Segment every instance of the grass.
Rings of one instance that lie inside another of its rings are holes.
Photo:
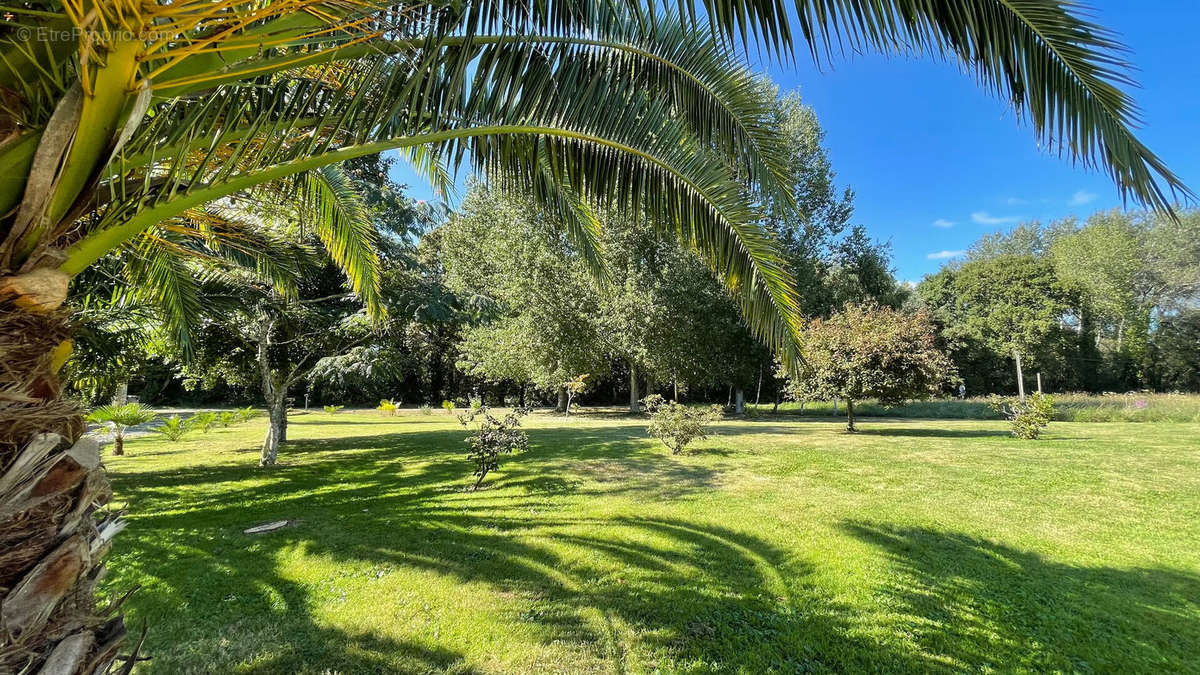
[[[131,439],[125,457],[107,458],[118,502],[128,502],[130,526],[117,538],[104,587],[112,596],[142,585],[126,606],[131,627],[150,626],[141,672],[298,673],[605,673],[964,672],[1200,672],[1200,425],[1053,424],[1044,441],[1015,441],[998,421],[865,420],[860,435],[843,434],[838,424],[785,417],[720,423],[715,436],[677,457],[644,435],[645,421],[604,414],[529,417],[531,450],[505,460],[479,493],[463,490],[472,482],[461,430],[450,416],[403,412],[394,418],[346,411],[295,416],[277,469],[255,468],[263,419],[170,445],[160,439]],[[295,523],[267,535],[244,535],[244,528],[283,518]]]
[[[1057,421],[1093,422],[1185,422],[1200,423],[1200,394],[1158,393],[1133,392],[1122,394],[1111,393],[1100,395],[1073,393],[1054,393]],[[1001,419],[1001,415],[989,407],[987,398],[970,398],[965,400],[951,399],[937,399],[926,401],[916,401],[893,407],[885,407],[870,401],[856,404],[856,414],[870,416],[915,419]],[[780,406],[780,413],[807,417],[827,417],[833,414],[833,402],[812,401],[802,405],[798,403],[785,403]],[[757,409],[765,412],[772,409],[772,404],[760,404]],[[844,403],[838,406],[838,414],[845,415]]]

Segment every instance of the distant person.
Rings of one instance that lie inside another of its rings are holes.
[[[958,397],[960,400],[965,399],[966,393],[966,388],[964,383],[960,383],[958,386]]]

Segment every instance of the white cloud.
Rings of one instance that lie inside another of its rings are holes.
[[[1028,204],[1028,200],[1022,198],[1014,197],[1010,197],[1006,199],[1006,204],[1011,206]]]
[[[1086,204],[1095,200],[1099,196],[1095,193],[1089,192],[1085,190],[1079,190],[1074,193],[1069,201],[1070,205],[1077,206]]]
[[[926,257],[930,260],[943,260],[957,257],[966,253],[966,250],[941,250],[943,251],[931,252]]]
[[[972,221],[978,224],[985,225],[1000,225],[1014,223],[1020,219],[1015,216],[993,216],[987,212],[982,211],[978,211],[971,214]]]
[[[953,227],[956,223],[947,219],[939,218],[932,223],[933,226],[941,228],[948,228]]]

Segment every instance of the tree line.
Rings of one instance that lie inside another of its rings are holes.
[[[1111,210],[1097,213],[1084,220],[1069,218],[1045,224],[1035,222],[983,237],[970,248],[964,261],[949,264],[917,285],[913,303],[927,309],[939,327],[943,345],[950,353],[969,392],[984,393],[1019,389],[1025,370],[1043,379],[1043,385],[1058,391],[1200,391],[1200,212],[1183,210],[1177,216]]]

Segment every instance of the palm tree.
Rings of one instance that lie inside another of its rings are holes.
[[[128,428],[150,422],[156,417],[156,413],[151,409],[138,403],[129,403],[121,405],[107,405],[96,408],[85,418],[90,422],[109,426],[114,435],[114,447],[113,454],[118,456],[124,454],[124,434]]]
[[[207,206],[254,198],[260,190],[286,191],[322,166],[387,150],[400,150],[438,182],[464,160],[518,184],[563,213],[568,233],[583,245],[595,241],[597,204],[649,220],[699,249],[734,293],[755,332],[790,361],[799,320],[794,289],[770,240],[754,224],[760,204],[787,202],[781,149],[769,125],[771,101],[745,64],[743,47],[789,58],[796,31],[817,59],[844,48],[929,52],[961,60],[1028,119],[1037,136],[1086,166],[1106,169],[1124,195],[1163,210],[1183,185],[1129,129],[1137,112],[1119,86],[1130,82],[1111,34],[1050,0],[796,0],[794,19],[781,3],[728,1],[641,3],[614,1],[407,3],[358,0],[179,0],[156,2],[33,0],[5,10],[16,17],[0,29],[0,414],[0,590],[1,670],[93,671],[113,662],[126,632],[119,617],[95,609],[91,591],[106,544],[118,527],[92,513],[110,495],[94,447],[83,441],[80,410],[60,397],[58,371],[71,353],[71,328],[62,306],[70,279],[113,250],[138,245],[148,257],[172,235],[237,241],[241,233],[196,215]],[[371,302],[370,254],[334,226],[319,233],[365,300]]]

